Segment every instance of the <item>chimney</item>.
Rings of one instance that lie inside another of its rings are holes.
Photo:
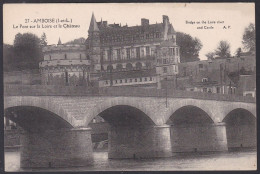
[[[163,24],[169,23],[169,17],[167,15],[163,15]]]
[[[145,26],[149,25],[149,20],[144,18],[142,18],[141,21],[141,26]]]

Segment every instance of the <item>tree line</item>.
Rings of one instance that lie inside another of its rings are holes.
[[[255,41],[256,43],[255,36],[255,25],[252,23],[250,23],[248,27],[245,28],[243,35],[242,43],[243,45],[243,49],[247,52],[255,52]],[[221,58],[227,58],[231,57],[230,49],[231,47],[230,43],[222,40],[223,41],[220,41],[217,47],[214,51],[210,52],[209,52],[205,55],[208,59]],[[235,56],[240,57],[240,56],[242,52],[242,48],[237,48],[235,55]]]

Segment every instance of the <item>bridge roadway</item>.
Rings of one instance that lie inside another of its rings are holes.
[[[256,104],[254,99],[249,97],[191,92],[186,91],[168,90],[166,95],[166,91],[162,90],[124,87],[99,88],[44,86],[28,86],[4,85],[4,100],[5,116],[10,118],[24,129],[22,143],[21,167],[61,167],[90,165],[93,161],[92,150],[91,131],[88,126],[92,119],[98,115],[104,118],[110,124],[108,158],[140,158],[169,157],[175,153],[197,151],[225,151],[232,148],[251,147],[256,147]]]

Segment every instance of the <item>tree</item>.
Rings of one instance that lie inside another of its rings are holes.
[[[40,45],[42,46],[46,46],[47,44],[47,38],[45,33],[43,33],[40,40]]]
[[[205,55],[208,59],[209,60],[210,60],[214,59],[215,53],[213,52],[209,52]]]
[[[230,44],[226,41],[220,41],[218,46],[216,50],[215,49],[215,54],[222,58],[226,58],[230,57]]]
[[[242,41],[244,48],[245,49],[249,51],[255,51],[256,48],[255,47],[256,38],[255,37],[255,25],[252,23],[251,22],[247,28],[246,26],[243,36],[243,41]]]
[[[35,35],[31,33],[23,33],[25,34],[17,33],[14,40],[13,50],[14,48],[14,58],[15,59],[12,63],[14,64],[13,68],[17,70],[32,69],[38,69],[39,67],[39,62],[42,58],[42,49],[40,43],[41,43],[39,38]]]
[[[12,71],[13,69],[12,65],[13,65],[14,62],[15,64],[14,53],[14,49],[12,45],[4,44],[3,45],[3,70],[6,71]]]
[[[188,34],[180,32],[177,32],[176,35],[176,41],[178,46],[179,44],[180,48],[180,56],[181,62],[188,62],[195,61],[199,60],[199,52],[203,46],[201,42],[198,38],[194,38],[192,37]]]

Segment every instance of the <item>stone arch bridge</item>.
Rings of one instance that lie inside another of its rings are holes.
[[[100,89],[77,87],[31,86],[16,86],[10,85],[5,87],[4,107],[5,111],[5,116],[21,125],[25,131],[22,142],[23,146],[21,161],[21,167],[73,166],[91,164],[92,160],[92,144],[88,126],[92,119],[98,115],[104,118],[111,126],[109,136],[109,158],[135,158],[166,157],[178,152],[201,151],[224,151],[230,148],[256,146],[256,104],[254,99],[244,97],[171,90],[166,91],[153,89],[131,88],[124,88],[116,87]],[[70,155],[63,157],[64,151],[69,152]],[[50,155],[58,160],[51,159]],[[66,143],[68,148],[63,148]],[[253,131],[249,137],[248,133]]]

